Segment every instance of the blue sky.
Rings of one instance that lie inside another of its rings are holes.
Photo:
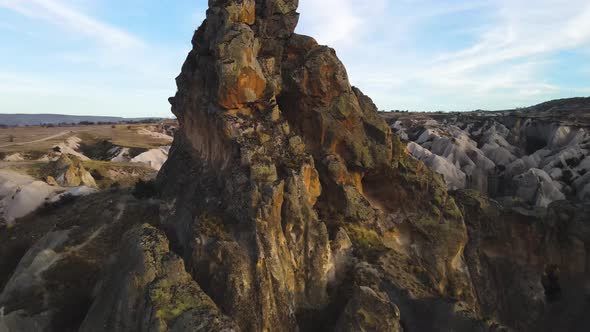
[[[373,98],[380,109],[392,109],[465,111],[479,108],[498,109],[532,105],[549,99],[590,95],[590,2],[585,0],[300,0],[301,19],[297,32],[314,36],[320,43],[334,47],[347,68],[351,82]],[[170,116],[167,98],[175,93],[175,79],[190,47],[191,36],[204,17],[208,0],[0,0],[0,113],[54,113],[134,116]]]

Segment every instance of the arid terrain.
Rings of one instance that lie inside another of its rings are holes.
[[[590,142],[588,120],[590,104],[586,98],[553,101],[528,108],[494,112],[440,113],[381,113],[370,97],[350,84],[347,71],[333,49],[294,31],[299,21],[298,1],[268,0],[210,0],[205,20],[193,35],[191,49],[176,80],[177,92],[169,101],[177,120],[154,123],[0,128],[0,214],[0,332],[37,331],[124,331],[337,331],[422,332],[590,331]]]
[[[481,111],[458,113],[381,113],[395,131],[408,146],[409,153],[443,176],[449,189],[473,189],[502,201],[517,200],[529,207],[545,208],[552,202],[561,200],[578,201],[590,201],[590,98],[573,98],[552,101],[522,109],[490,112]]]
[[[67,193],[77,195],[84,195],[116,186],[131,187],[139,180],[148,181],[155,179],[157,172],[166,160],[176,125],[174,121],[157,123],[139,124],[116,124],[65,126],[44,126],[10,127],[0,129],[0,219],[4,225],[12,225],[16,218],[22,217],[51,200],[55,200]]]

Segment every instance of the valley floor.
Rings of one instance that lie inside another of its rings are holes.
[[[43,127],[39,126],[4,128],[0,129],[0,222],[9,224],[44,205],[58,200],[65,195],[83,195],[116,186],[130,187],[140,180],[145,181],[153,179],[166,160],[175,126],[174,122],[125,125],[99,125],[56,127]]]

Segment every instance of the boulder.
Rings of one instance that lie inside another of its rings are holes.
[[[75,156],[69,156],[63,153],[58,160],[49,165],[54,168],[55,174],[55,178],[58,184],[65,187],[76,187],[82,185],[95,188],[98,187],[93,177],[84,167],[81,159]]]
[[[543,170],[533,168],[523,174],[519,175],[514,178],[517,188],[517,196],[523,200],[535,206],[546,207],[553,201],[565,199],[565,195],[561,191],[560,185],[556,182],[552,180],[550,176]]]
[[[53,176],[47,176],[45,180],[45,182],[51,186],[59,186],[59,185]]]
[[[345,308],[334,330],[343,332],[348,331],[371,331],[398,332],[402,331],[399,322],[400,315],[399,310],[396,306],[386,299],[384,295],[377,292],[371,288],[366,286],[355,287],[352,297]]]

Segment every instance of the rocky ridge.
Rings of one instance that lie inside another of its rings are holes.
[[[168,161],[159,175],[166,212],[164,227],[187,263],[187,269],[217,304],[245,330],[295,330],[314,321],[315,328],[342,326],[358,329],[360,323],[346,318],[352,309],[368,315],[361,324],[374,324],[370,316],[388,310],[396,318],[395,301],[384,283],[396,288],[405,286],[406,270],[386,281],[381,279],[399,259],[411,267],[426,266],[418,287],[420,293],[401,297],[440,296],[473,304],[473,291],[461,256],[468,236],[461,215],[452,197],[447,194],[442,179],[408,156],[370,99],[348,83],[346,71],[333,50],[294,32],[298,18],[296,1],[251,1],[211,1],[206,20],[193,37],[193,47],[177,80],[178,92],[170,101],[180,124]],[[333,244],[336,238],[350,238],[354,250],[343,253]],[[366,271],[349,281],[345,281],[353,271]],[[358,269],[367,260],[374,262],[365,269]],[[381,254],[390,252],[390,259],[378,259]],[[387,330],[396,330],[395,324],[388,324]],[[371,278],[361,277],[371,270]],[[342,303],[350,303],[346,308],[338,308]]]
[[[473,191],[448,192],[445,178],[408,153],[413,147],[394,134],[369,97],[350,85],[345,69],[333,50],[294,32],[298,19],[297,0],[210,0],[206,19],[193,37],[192,48],[177,79],[178,92],[170,101],[180,124],[166,162],[158,175],[158,195],[125,191],[118,188],[82,198],[77,204],[55,206],[19,221],[10,232],[0,233],[0,309],[0,330],[83,331],[416,331],[505,331],[514,330],[549,331],[557,327],[586,326],[583,288],[589,272],[587,205],[550,204],[546,218],[505,209]],[[459,157],[472,169],[488,164],[484,158],[467,154]],[[465,146],[476,145],[467,138],[459,139]]]

